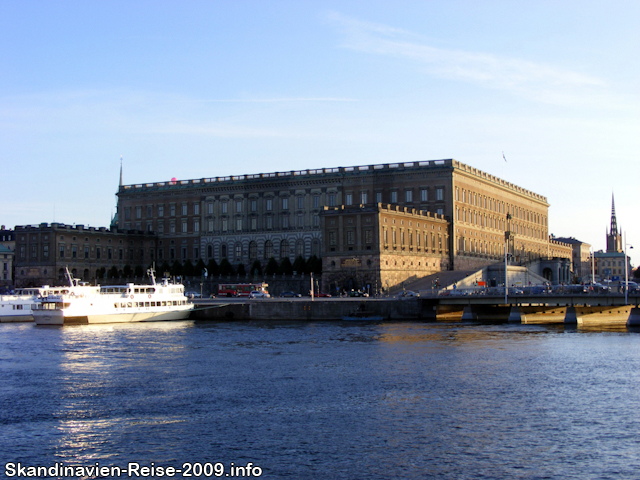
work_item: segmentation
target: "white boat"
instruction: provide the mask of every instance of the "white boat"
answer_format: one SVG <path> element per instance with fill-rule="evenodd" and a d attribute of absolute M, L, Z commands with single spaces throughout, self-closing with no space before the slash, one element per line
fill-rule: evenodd
<path fill-rule="evenodd" d="M 152 281 L 151 285 L 138 285 L 131 283 L 121 286 L 94 286 L 80 285 L 77 280 L 71 278 L 72 285 L 65 294 L 48 296 L 42 300 L 32 312 L 36 325 L 93 324 L 180 320 L 186 319 L 193 308 L 184 293 L 184 286 L 180 284 L 170 284 L 166 278 L 161 284 L 156 284 L 152 269 L 148 273 Z"/>
<path fill-rule="evenodd" d="M 0 296 L 0 322 L 30 322 L 34 320 L 32 312 L 44 296 L 61 294 L 68 287 L 54 287 L 44 286 L 42 287 L 17 289 L 14 294 Z"/>

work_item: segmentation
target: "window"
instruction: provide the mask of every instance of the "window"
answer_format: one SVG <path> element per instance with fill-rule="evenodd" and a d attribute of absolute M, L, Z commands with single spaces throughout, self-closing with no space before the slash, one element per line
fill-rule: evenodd
<path fill-rule="evenodd" d="M 266 210 L 268 211 L 272 211 L 273 209 L 273 201 L 271 198 L 267 198 L 266 201 Z"/>
<path fill-rule="evenodd" d="M 208 202 L 207 205 L 207 213 L 210 215 L 214 214 L 213 213 L 213 202 Z"/>
<path fill-rule="evenodd" d="M 85 246 L 84 249 L 84 257 L 85 259 L 89 259 L 89 246 Z"/>
<path fill-rule="evenodd" d="M 319 216 L 317 213 L 313 215 L 313 226 L 315 227 L 319 227 L 320 225 Z"/>
<path fill-rule="evenodd" d="M 152 218 L 153 216 L 153 207 L 152 205 L 148 205 L 146 214 L 147 218 Z"/>
<path fill-rule="evenodd" d="M 228 213 L 228 203 L 227 201 L 223 201 L 221 205 L 221 210 L 223 214 Z"/>
<path fill-rule="evenodd" d="M 288 197 L 283 197 L 282 200 L 282 208 L 283 210 L 287 210 L 289 208 L 288 201 L 289 200 Z"/>
<path fill-rule="evenodd" d="M 194 215 L 198 215 L 200 214 L 199 207 L 200 206 L 199 203 L 194 203 L 193 206 L 193 213 Z"/>
<path fill-rule="evenodd" d="M 207 230 L 210 232 L 212 232 L 214 228 L 214 220 L 212 219 L 208 219 L 207 222 Z"/>
<path fill-rule="evenodd" d="M 264 259 L 267 260 L 273 257 L 273 243 L 270 241 L 266 241 L 264 245 Z"/>
<path fill-rule="evenodd" d="M 302 196 L 298 196 L 297 199 L 297 208 L 299 209 L 303 209 L 304 207 L 304 197 Z"/>
<path fill-rule="evenodd" d="M 289 219 L 288 215 L 283 215 L 281 218 L 281 226 L 284 230 L 285 229 L 289 228 Z"/>
<path fill-rule="evenodd" d="M 255 199 L 251 199 L 250 204 L 250 208 L 251 212 L 256 212 L 257 210 L 257 200 Z"/>
<path fill-rule="evenodd" d="M 187 228 L 187 221 L 185 220 L 183 220 L 181 230 L 182 228 L 182 233 L 187 233 L 188 229 Z"/>
<path fill-rule="evenodd" d="M 242 259 L 242 246 L 238 241 L 235 246 L 235 257 L 236 261 L 241 261 Z"/>
<path fill-rule="evenodd" d="M 328 195 L 329 205 L 330 206 L 332 207 L 336 205 L 336 195 L 335 193 L 331 193 Z"/>
<path fill-rule="evenodd" d="M 421 189 L 421 202 L 427 202 L 428 200 L 428 191 L 425 187 L 424 189 Z"/>
<path fill-rule="evenodd" d="M 347 244 L 349 245 L 353 245 L 355 242 L 355 235 L 354 231 L 350 230 L 348 231 L 347 232 Z"/>
<path fill-rule="evenodd" d="M 405 193 L 405 201 L 406 203 L 410 203 L 413 201 L 412 198 L 412 190 L 406 190 Z"/>
<path fill-rule="evenodd" d="M 142 217 L 142 206 L 136 206 L 136 217 L 137 219 L 141 219 Z"/>
<path fill-rule="evenodd" d="M 370 244 L 373 243 L 373 231 L 371 230 L 365 230 L 365 242 L 366 244 Z"/>
<path fill-rule="evenodd" d="M 337 232 L 335 231 L 330 231 L 329 234 L 329 244 L 330 246 L 334 246 L 337 245 Z"/>
<path fill-rule="evenodd" d="M 185 217 L 188 213 L 188 205 L 186 204 L 182 204 L 181 209 L 183 217 L 184 215 Z"/>
<path fill-rule="evenodd" d="M 304 226 L 304 215 L 303 213 L 299 213 L 297 216 L 297 227 L 299 228 L 303 228 Z"/>
<path fill-rule="evenodd" d="M 398 202 L 398 198 L 397 191 L 391 191 L 390 194 L 390 199 L 391 203 L 396 203 Z"/>
<path fill-rule="evenodd" d="M 195 219 L 193 223 L 193 231 L 195 232 L 199 232 L 200 230 L 200 221 L 197 219 Z"/>
<path fill-rule="evenodd" d="M 320 196 L 318 195 L 314 195 L 313 200 L 313 208 L 319 208 L 320 204 Z"/>
<path fill-rule="evenodd" d="M 49 245 L 43 245 L 43 258 L 48 259 L 49 257 Z"/>
<path fill-rule="evenodd" d="M 163 217 L 164 213 L 164 206 L 162 205 L 158 205 L 158 217 Z"/>
<path fill-rule="evenodd" d="M 345 196 L 345 205 L 349 206 L 353 204 L 353 198 L 352 193 L 347 193 Z"/>
<path fill-rule="evenodd" d="M 443 201 L 444 199 L 444 188 L 442 187 L 437 187 L 436 190 L 436 200 L 439 201 Z"/>
<path fill-rule="evenodd" d="M 376 192 L 376 203 L 382 203 L 382 192 Z"/>
<path fill-rule="evenodd" d="M 269 230 L 271 230 L 273 227 L 273 218 L 272 216 L 269 216 L 265 217 L 265 228 Z"/>
<path fill-rule="evenodd" d="M 242 231 L 242 219 L 243 218 L 240 217 L 236 218 L 236 226 L 235 230 L 239 232 Z"/>
<path fill-rule="evenodd" d="M 251 226 L 251 230 L 253 231 L 257 230 L 257 219 L 256 217 L 252 217 L 250 220 Z"/>
<path fill-rule="evenodd" d="M 367 204 L 367 193 L 369 192 L 363 191 L 360 196 L 360 204 Z"/>
<path fill-rule="evenodd" d="M 176 212 L 175 208 L 175 204 L 171 204 L 170 207 L 170 216 L 175 216 Z"/>
<path fill-rule="evenodd" d="M 242 200 L 237 200 L 236 203 L 236 213 L 242 213 Z"/>
<path fill-rule="evenodd" d="M 227 232 L 228 230 L 228 220 L 227 218 L 223 218 L 221 221 L 221 229 L 223 232 Z"/>

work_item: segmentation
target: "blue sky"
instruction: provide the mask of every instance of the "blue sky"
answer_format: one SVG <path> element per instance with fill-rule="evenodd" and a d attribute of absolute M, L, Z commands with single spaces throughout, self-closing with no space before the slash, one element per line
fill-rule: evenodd
<path fill-rule="evenodd" d="M 126 184 L 299 169 L 453 158 L 548 197 L 551 234 L 575 237 L 603 250 L 610 218 L 611 196 L 615 194 L 618 223 L 625 230 L 629 245 L 637 244 L 634 266 L 640 264 L 640 226 L 637 221 L 640 137 L 640 2 L 632 1 L 361 1 L 161 1 L 57 2 L 0 0 L 0 152 L 2 175 L 0 223 L 9 227 L 53 221 L 107 227 L 114 212 L 121 154 Z"/>

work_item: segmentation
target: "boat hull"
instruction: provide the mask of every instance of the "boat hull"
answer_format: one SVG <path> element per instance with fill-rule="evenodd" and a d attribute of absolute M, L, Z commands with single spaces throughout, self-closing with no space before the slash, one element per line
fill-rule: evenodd
<path fill-rule="evenodd" d="M 68 313 L 63 310 L 37 311 L 33 313 L 36 325 L 56 325 L 79 324 L 93 324 L 124 323 L 183 320 L 188 318 L 192 309 L 192 305 L 188 305 L 184 309 L 167 311 L 150 311 L 126 312 L 105 314 L 75 315 L 72 313 Z"/>
<path fill-rule="evenodd" d="M 27 322 L 33 322 L 34 320 L 33 315 L 30 313 L 26 314 L 18 315 L 0 315 L 0 323 L 6 323 Z"/>

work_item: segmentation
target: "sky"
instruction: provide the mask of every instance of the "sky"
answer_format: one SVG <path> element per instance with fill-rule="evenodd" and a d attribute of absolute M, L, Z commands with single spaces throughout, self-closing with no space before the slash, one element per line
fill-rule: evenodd
<path fill-rule="evenodd" d="M 640 1 L 600 1 L 322 1 L 62 1 L 0 0 L 0 223 L 8 227 L 53 222 L 107 227 L 114 212 L 122 157 L 124 184 L 330 167 L 420 161 L 452 158 L 546 197 L 549 206 L 549 232 L 558 237 L 573 237 L 592 245 L 595 250 L 605 249 L 613 195 L 619 225 L 623 230 L 634 267 L 640 263 L 640 224 L 637 220 L 640 132 Z"/>

